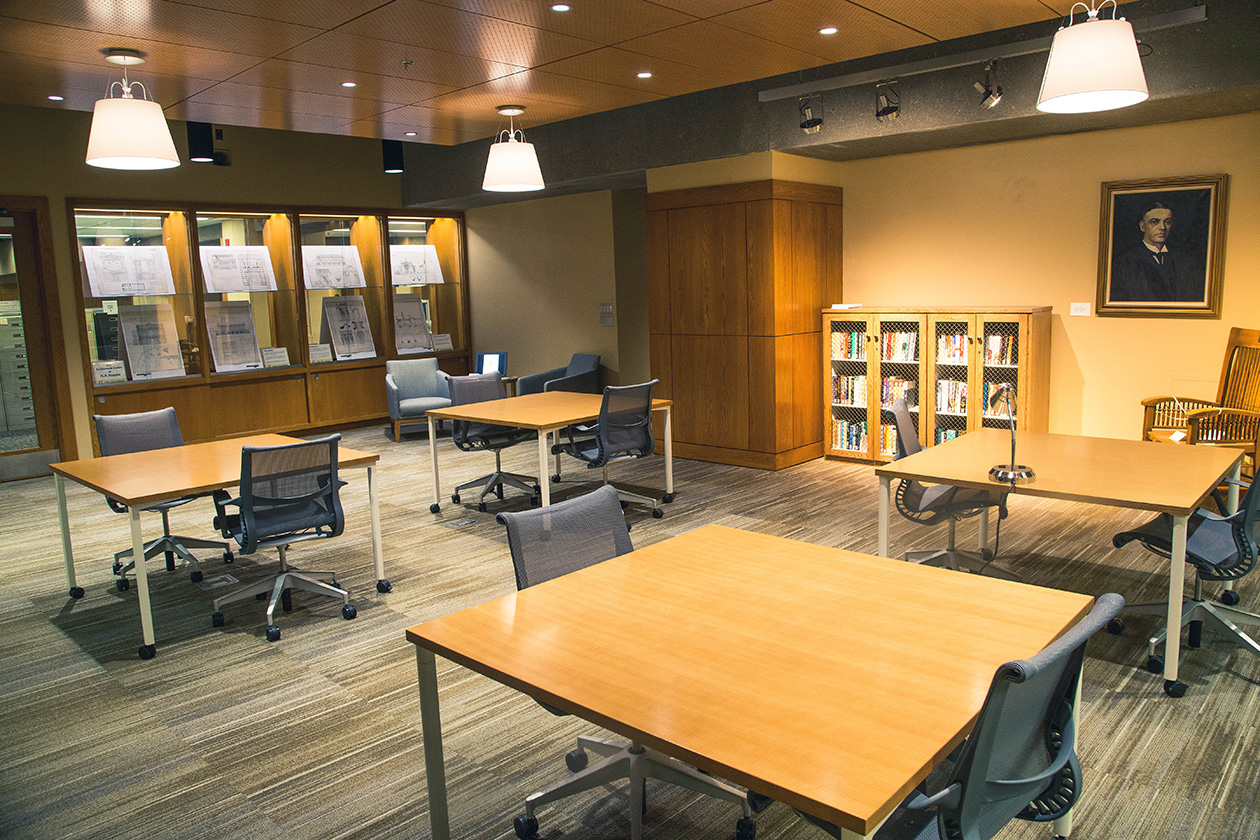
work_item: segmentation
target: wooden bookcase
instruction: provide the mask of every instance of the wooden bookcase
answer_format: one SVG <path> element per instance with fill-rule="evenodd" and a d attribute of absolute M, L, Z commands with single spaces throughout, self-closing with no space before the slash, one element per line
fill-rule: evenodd
<path fill-rule="evenodd" d="M 823 339 L 825 456 L 871 462 L 893 461 L 897 451 L 895 422 L 889 409 L 898 397 L 905 397 L 917 419 L 920 443 L 928 447 L 981 427 L 1006 428 L 1009 421 L 1003 406 L 987 408 L 989 391 L 1003 382 L 1015 385 L 1014 403 L 1018 428 L 1044 432 L 1048 425 L 1050 307 L 969 309 L 871 308 L 823 311 Z"/>

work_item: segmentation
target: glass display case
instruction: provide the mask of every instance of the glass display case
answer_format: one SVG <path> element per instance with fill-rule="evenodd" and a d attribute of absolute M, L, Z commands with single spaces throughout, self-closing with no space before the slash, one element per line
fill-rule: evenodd
<path fill-rule="evenodd" d="M 321 216 L 303 215 L 299 218 L 301 271 L 306 303 L 308 359 L 313 364 L 375 358 L 389 349 L 381 341 L 389 335 L 385 329 L 384 276 L 380 223 L 375 216 Z"/>
<path fill-rule="evenodd" d="M 443 218 L 390 216 L 385 219 L 392 293 L 394 352 L 404 355 L 434 351 L 465 350 L 461 238 L 456 220 Z"/>

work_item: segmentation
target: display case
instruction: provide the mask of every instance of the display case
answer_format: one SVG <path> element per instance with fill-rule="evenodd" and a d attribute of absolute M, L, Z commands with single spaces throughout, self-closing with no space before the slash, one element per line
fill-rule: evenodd
<path fill-rule="evenodd" d="M 447 218 L 390 216 L 386 218 L 395 352 L 401 356 L 448 350 L 466 345 L 462 248 L 462 240 L 456 220 Z"/>

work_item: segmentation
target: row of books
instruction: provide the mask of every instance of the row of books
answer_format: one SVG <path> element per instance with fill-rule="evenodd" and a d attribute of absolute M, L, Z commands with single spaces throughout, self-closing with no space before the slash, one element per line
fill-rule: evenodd
<path fill-rule="evenodd" d="M 957 413 L 965 413 L 967 409 L 967 383 L 953 380 L 938 380 L 936 384 L 936 410 L 940 412 Z"/>
<path fill-rule="evenodd" d="M 937 445 L 954 439 L 963 433 L 961 430 L 942 428 L 938 428 L 935 432 L 934 438 Z"/>
<path fill-rule="evenodd" d="M 898 434 L 895 425 L 881 425 L 880 430 L 880 450 L 882 454 L 893 456 L 898 455 Z"/>
<path fill-rule="evenodd" d="M 967 365 L 967 357 L 968 337 L 964 334 L 938 335 L 936 357 L 937 363 Z"/>
<path fill-rule="evenodd" d="M 918 381 L 910 380 L 897 377 L 883 377 L 881 391 L 881 406 L 890 407 L 897 399 L 906 399 L 908 403 L 918 404 Z"/>
<path fill-rule="evenodd" d="M 1018 360 L 1015 335 L 991 334 L 985 337 L 985 364 L 997 364 L 1008 365 L 1017 364 Z"/>
<path fill-rule="evenodd" d="M 832 404 L 842 404 L 862 407 L 866 406 L 866 377 L 861 375 L 838 375 L 832 377 L 833 393 Z"/>
<path fill-rule="evenodd" d="M 865 361 L 866 357 L 865 346 L 865 332 L 848 331 L 850 332 L 831 332 L 831 358 L 836 359 L 847 359 Z"/>
<path fill-rule="evenodd" d="M 853 422 L 841 420 L 834 423 L 834 448 L 855 451 L 865 451 L 867 447 L 867 422 Z"/>
<path fill-rule="evenodd" d="M 881 359 L 887 361 L 893 361 L 914 362 L 918 360 L 918 332 L 911 332 L 894 331 L 881 333 Z"/>

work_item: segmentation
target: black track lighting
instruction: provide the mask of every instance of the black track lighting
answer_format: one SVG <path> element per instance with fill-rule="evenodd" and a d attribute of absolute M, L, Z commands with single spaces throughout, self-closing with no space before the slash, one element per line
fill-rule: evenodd
<path fill-rule="evenodd" d="M 974 87 L 981 95 L 980 106 L 987 109 L 994 108 L 1001 100 L 1003 91 L 997 80 L 997 59 L 986 63 L 984 70 L 984 79 L 975 83 Z"/>

